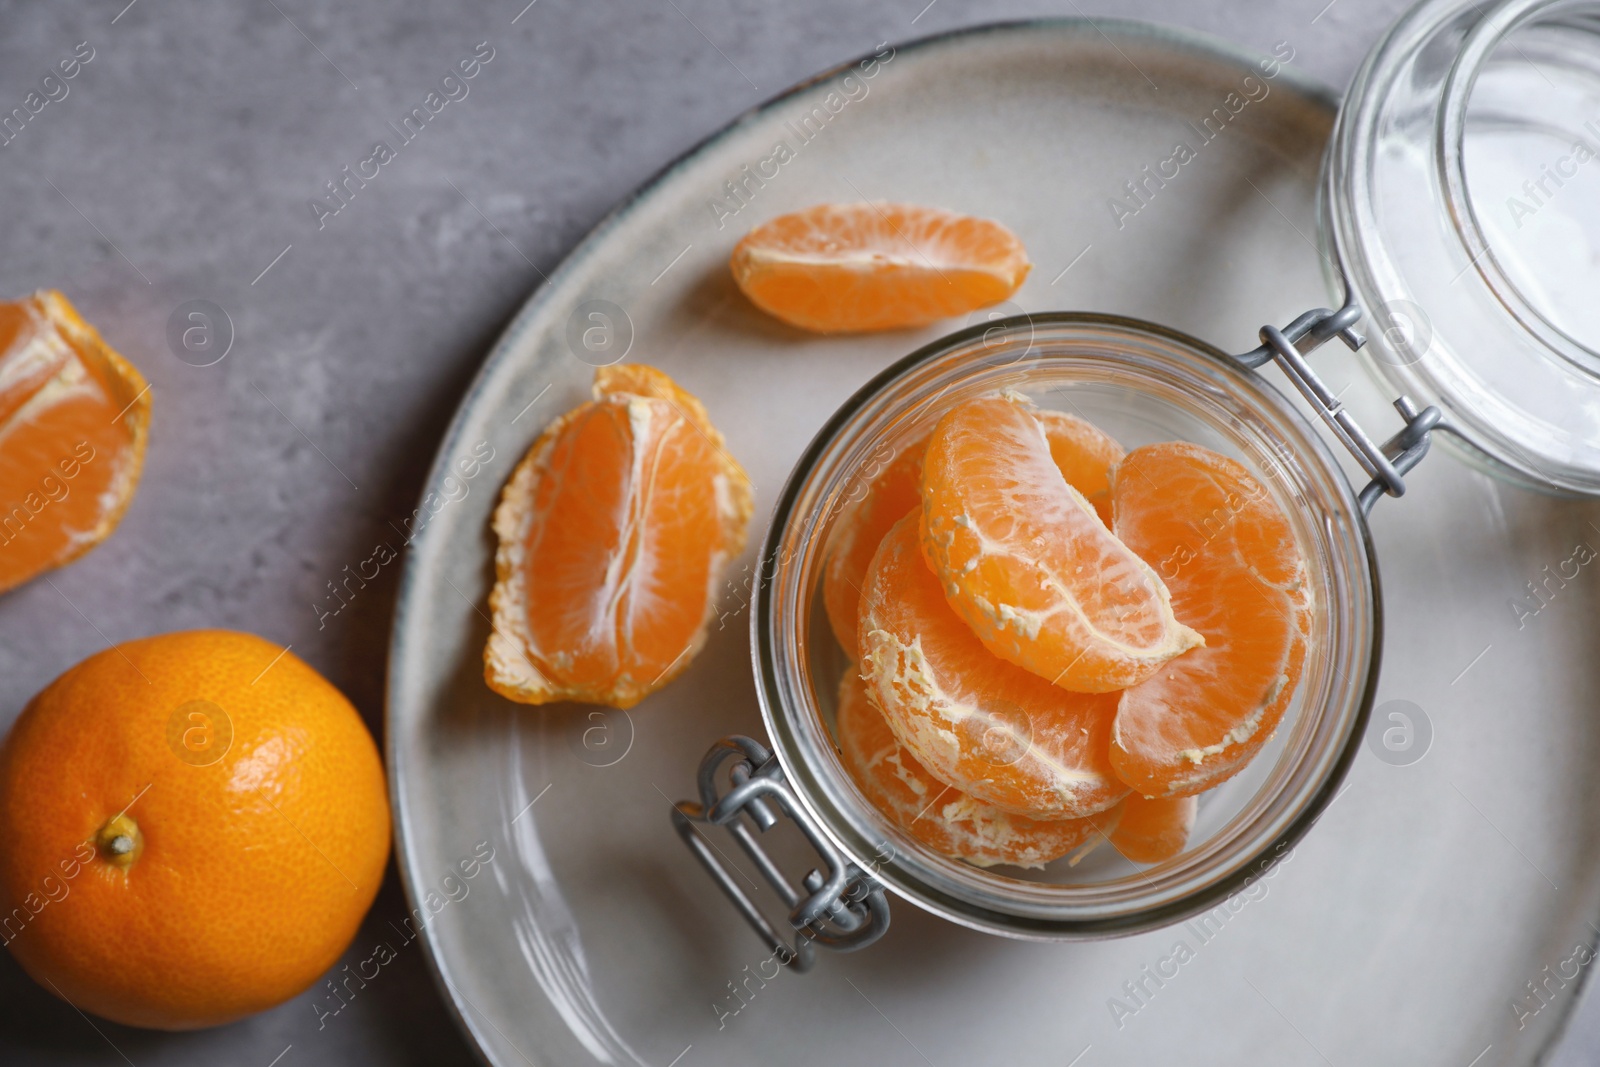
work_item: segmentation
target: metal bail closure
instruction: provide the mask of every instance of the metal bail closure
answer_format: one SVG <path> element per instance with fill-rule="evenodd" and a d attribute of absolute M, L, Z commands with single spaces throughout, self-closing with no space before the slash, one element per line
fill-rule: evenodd
<path fill-rule="evenodd" d="M 865 947 L 880 937 L 889 927 L 889 912 L 883 886 L 840 853 L 799 805 L 776 758 L 763 746 L 747 736 L 732 735 L 716 743 L 703 758 L 698 774 L 700 802 L 678 802 L 671 813 L 674 827 L 733 904 L 783 963 L 799 973 L 808 970 L 814 961 L 814 943 L 845 952 Z M 780 899 L 791 909 L 787 920 L 796 934 L 792 945 L 784 938 L 735 879 L 713 843 L 694 824 L 707 823 L 727 828 Z M 743 814 L 762 834 L 778 823 L 777 808 L 796 825 L 819 856 L 826 873 L 813 867 L 803 878 L 804 894 L 794 888 L 751 832 Z M 732 759 L 727 790 L 719 793 L 719 772 Z"/>
<path fill-rule="evenodd" d="M 1353 328 L 1363 315 L 1360 305 L 1348 297 L 1341 310 L 1317 309 L 1302 314 L 1281 330 L 1268 324 L 1260 332 L 1262 346 L 1233 359 L 1252 370 L 1274 361 L 1339 440 L 1344 444 L 1371 480 L 1357 495 L 1363 514 L 1369 514 L 1379 496 L 1402 497 L 1406 488 L 1403 477 L 1427 454 L 1432 430 L 1452 431 L 1437 407 L 1431 405 L 1419 411 L 1410 397 L 1402 395 L 1393 404 L 1406 424 L 1380 447 L 1372 441 L 1312 369 L 1304 356 L 1336 335 L 1352 352 L 1365 345 L 1365 338 Z"/>

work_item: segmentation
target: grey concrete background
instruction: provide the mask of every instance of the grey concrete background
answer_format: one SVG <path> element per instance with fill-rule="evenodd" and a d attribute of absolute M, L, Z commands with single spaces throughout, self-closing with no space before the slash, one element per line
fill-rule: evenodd
<path fill-rule="evenodd" d="M 1082 14 L 1162 19 L 1262 50 L 1288 39 L 1303 71 L 1342 87 L 1403 0 L 1137 0 L 1133 2 L 964 0 L 552 0 L 455 3 L 283 0 L 105 0 L 50 4 L 0 1 L 0 111 L 9 111 L 81 41 L 95 50 L 65 99 L 48 104 L 0 154 L 0 296 L 57 286 L 153 381 L 154 429 L 142 486 L 118 534 L 80 563 L 0 598 L 0 726 L 62 669 L 113 642 L 189 626 L 236 626 L 289 645 L 341 687 L 379 731 L 386 645 L 398 569 L 389 567 L 339 615 L 318 620 L 324 587 L 411 513 L 436 440 L 491 342 L 522 300 L 610 206 L 673 157 L 741 111 L 815 71 L 889 42 L 994 19 Z M 471 1062 L 413 944 L 339 1015 L 319 1020 L 313 992 L 253 1019 L 213 1031 L 170 1036 L 92 1022 L 36 987 L 0 953 L 0 1064 L 442 1064 Z M 495 58 L 398 158 L 320 230 L 306 200 L 369 153 L 371 143 L 485 40 Z M 210 299 L 232 318 L 233 348 L 220 364 L 197 368 L 177 359 L 166 342 L 166 321 L 180 302 Z M 1600 1057 L 1600 999 L 1590 992 L 1557 1063 L 1591 1063 Z M 404 909 L 392 871 L 356 946 L 373 944 Z"/>

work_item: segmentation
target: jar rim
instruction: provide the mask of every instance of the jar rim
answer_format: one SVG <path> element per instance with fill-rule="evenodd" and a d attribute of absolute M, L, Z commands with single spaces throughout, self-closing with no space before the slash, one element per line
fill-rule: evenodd
<path fill-rule="evenodd" d="M 1216 906 L 1265 875 L 1307 832 L 1337 795 L 1364 736 L 1377 685 L 1383 630 L 1377 563 L 1370 530 L 1344 473 L 1308 420 L 1270 385 L 1209 344 L 1160 324 L 1122 316 L 1083 312 L 1049 312 L 980 323 L 938 339 L 895 362 L 855 393 L 829 418 L 798 459 L 777 500 L 762 549 L 751 618 L 752 657 L 761 712 L 773 749 L 802 807 L 841 851 L 900 895 L 933 913 L 966 926 L 1014 937 L 1053 940 L 1118 936 L 1166 926 Z M 1300 785 L 1293 811 L 1279 818 L 1272 834 L 1258 835 L 1248 848 L 1229 857 L 1223 870 L 1189 890 L 1156 902 L 1084 915 L 1041 903 L 977 901 L 960 886 L 932 885 L 919 870 L 874 856 L 874 844 L 830 788 L 830 780 L 814 764 L 838 757 L 818 740 L 828 730 L 811 709 L 802 709 L 792 688 L 802 671 L 785 652 L 781 618 L 791 607 L 779 590 L 786 568 L 804 568 L 785 541 L 800 527 L 815 541 L 825 523 L 802 511 L 801 497 L 813 488 L 808 484 L 850 424 L 916 371 L 991 340 L 995 334 L 1093 328 L 1163 342 L 1185 353 L 1236 392 L 1291 423 L 1301 436 L 1293 443 L 1311 450 L 1319 477 L 1325 478 L 1351 531 L 1359 576 L 1357 596 L 1364 599 L 1358 666 L 1362 677 L 1347 679 L 1338 743 L 1322 753 L 1313 785 Z M 948 861 L 985 877 L 1049 892 L 1065 888 L 1017 882 Z M 1120 880 L 1129 884 L 1152 879 L 1142 874 Z"/>
<path fill-rule="evenodd" d="M 1479 7 L 1456 0 L 1417 0 L 1369 51 L 1340 108 L 1326 154 L 1319 189 L 1319 225 L 1330 284 L 1342 284 L 1374 324 L 1362 362 L 1375 379 L 1422 404 L 1441 407 L 1450 434 L 1443 439 L 1461 458 L 1495 476 L 1548 492 L 1600 496 L 1600 358 L 1556 326 L 1491 249 L 1488 230 L 1473 207 L 1467 175 L 1467 112 L 1474 88 L 1499 42 L 1537 22 L 1594 34 L 1600 21 L 1566 13 L 1596 0 L 1494 0 Z"/>
<path fill-rule="evenodd" d="M 1468 269 L 1474 269 L 1491 291 L 1526 330 L 1552 352 L 1590 374 L 1600 374 L 1600 354 L 1567 332 L 1517 285 L 1496 254 L 1468 189 L 1465 153 L 1468 108 L 1479 77 L 1490 58 L 1513 34 L 1561 11 L 1587 5 L 1569 0 L 1503 0 L 1467 33 L 1445 83 L 1435 135 L 1434 157 L 1454 231 L 1469 258 Z"/>

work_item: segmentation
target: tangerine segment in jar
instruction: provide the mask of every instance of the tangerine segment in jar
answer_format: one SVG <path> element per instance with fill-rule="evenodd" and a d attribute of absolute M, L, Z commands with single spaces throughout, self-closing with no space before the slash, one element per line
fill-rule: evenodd
<path fill-rule="evenodd" d="M 1177 616 L 1205 636 L 1205 644 L 1170 662 L 1150 679 L 1121 693 L 1111 756 L 1120 778 L 1146 797 L 1193 795 L 1215 786 L 1241 770 L 1275 731 L 1303 671 L 1310 628 L 1310 586 L 1292 528 L 1263 485 L 1238 462 L 1191 443 L 1173 442 L 1137 448 L 1118 465 L 1112 478 L 1116 534 L 1157 568 L 1168 584 Z"/>
<path fill-rule="evenodd" d="M 919 516 L 915 510 L 898 522 L 881 544 L 869 569 L 860 603 L 860 668 L 869 692 L 898 740 L 936 777 L 982 801 L 1013 813 L 1041 819 L 1082 818 L 1111 808 L 1129 789 L 1117 779 L 1109 759 L 1110 733 L 1117 703 L 1114 695 L 1071 693 L 990 654 L 946 602 L 938 580 L 923 561 L 918 543 Z"/>
<path fill-rule="evenodd" d="M 894 524 L 910 510 L 920 506 L 921 471 L 927 443 L 925 436 L 885 462 L 878 460 L 856 476 L 850 500 L 840 512 L 829 535 L 823 583 L 824 607 L 835 638 L 852 657 L 858 648 L 857 629 L 860 596 L 867 570 L 878 546 Z"/>
<path fill-rule="evenodd" d="M 1031 268 L 1021 241 L 1001 223 L 918 205 L 875 202 L 819 205 L 769 220 L 749 232 L 734 248 L 729 264 L 737 285 L 755 305 L 787 323 L 816 332 L 861 332 L 923 325 L 1007 299 L 1019 288 Z"/>
<path fill-rule="evenodd" d="M 1166 586 L 1150 566 L 1106 527 L 1089 501 L 1062 476 L 1032 404 L 1014 393 L 971 400 L 949 410 L 935 426 L 924 463 L 922 545 L 951 605 L 991 653 L 1062 688 L 1079 692 L 1108 693 L 1144 681 L 1174 657 L 1204 640 L 1175 617 Z"/>
<path fill-rule="evenodd" d="M 879 461 L 854 482 L 861 494 L 842 509 L 830 534 L 823 588 L 825 609 L 834 634 L 843 648 L 853 654 L 857 647 L 856 625 L 861 587 L 876 547 L 898 519 L 921 503 L 920 484 L 927 441 L 924 437 L 887 462 Z M 1108 527 L 1110 523 L 1109 470 L 1125 453 L 1117 441 L 1084 420 L 1061 412 L 1042 410 L 1034 412 L 1045 431 L 1054 461 L 1067 481 L 1089 498 Z"/>
<path fill-rule="evenodd" d="M 146 443 L 151 402 L 148 384 L 135 368 L 110 348 L 59 291 L 42 291 L 17 302 L 0 303 L 0 593 L 85 554 L 111 534 L 132 498 L 140 476 Z"/>
<path fill-rule="evenodd" d="M 1149 798 L 1133 793 L 1121 805 L 1121 817 L 1109 836 L 1110 843 L 1122 856 L 1135 863 L 1150 864 L 1162 862 L 1183 852 L 1195 824 L 1199 802 L 1194 796 Z"/>
<path fill-rule="evenodd" d="M 863 679 L 853 670 L 847 670 L 840 684 L 836 714 L 837 737 L 843 763 L 869 801 L 901 829 L 939 853 L 983 867 L 1005 864 L 1035 869 L 1074 850 L 1114 826 L 1118 809 L 1084 819 L 1038 820 L 1003 811 L 937 779 L 896 739 L 882 713 L 869 701 Z"/>
<path fill-rule="evenodd" d="M 1035 408 L 1033 414 L 1044 430 L 1052 459 L 1066 482 L 1086 498 L 1107 527 L 1111 526 L 1110 485 L 1111 468 L 1124 457 L 1125 451 L 1115 439 L 1084 419 L 1059 411 Z"/>
<path fill-rule="evenodd" d="M 497 580 L 491 598 L 493 629 L 485 650 L 486 678 L 491 688 L 515 701 L 538 704 L 567 700 L 629 708 L 682 672 L 702 644 L 715 606 L 713 594 L 727 562 L 743 550 L 752 505 L 750 482 L 699 403 L 661 372 L 638 364 L 597 370 L 593 400 L 556 419 L 539 437 L 507 483 L 494 518 Z"/>

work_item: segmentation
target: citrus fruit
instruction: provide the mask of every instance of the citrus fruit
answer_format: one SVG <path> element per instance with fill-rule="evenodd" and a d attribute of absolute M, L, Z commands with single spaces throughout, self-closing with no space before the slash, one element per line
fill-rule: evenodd
<path fill-rule="evenodd" d="M 515 701 L 536 704 L 567 700 L 629 708 L 683 671 L 703 642 L 725 564 L 743 550 L 752 505 L 750 482 L 699 403 L 657 369 L 634 364 L 597 370 L 593 400 L 556 419 L 538 438 L 505 486 L 492 523 L 498 538 L 492 629 L 485 651 L 485 676 L 492 689 Z"/>
<path fill-rule="evenodd" d="M 1129 791 L 1116 777 L 1109 760 L 1110 731 L 1116 705 L 1115 696 L 1068 692 L 989 653 L 947 603 L 938 581 L 923 561 L 918 543 L 919 514 L 914 509 L 894 526 L 876 553 L 867 574 L 860 605 L 860 667 L 871 698 L 882 711 L 894 735 L 933 775 L 982 801 L 1017 814 L 1044 819 L 1085 817 L 1110 808 Z"/>
<path fill-rule="evenodd" d="M 916 205 L 876 202 L 820 205 L 772 219 L 749 232 L 734 248 L 729 264 L 736 282 L 754 304 L 787 323 L 816 332 L 855 332 L 918 326 L 1008 299 L 1020 286 L 1031 268 L 1022 244 L 1010 230 L 994 221 Z"/>
<path fill-rule="evenodd" d="M 1158 863 L 1184 852 L 1196 818 L 1199 803 L 1194 796 L 1147 798 L 1134 793 L 1121 804 L 1121 816 L 1109 837 L 1111 845 L 1123 856 L 1133 862 L 1145 864 Z"/>
<path fill-rule="evenodd" d="M 1310 587 L 1292 528 L 1263 485 L 1237 462 L 1191 443 L 1173 442 L 1136 448 L 1113 471 L 1115 530 L 1128 546 L 1152 563 L 1166 581 L 1177 616 L 1205 636 L 1205 644 L 1171 661 L 1151 678 L 1121 694 L 1111 756 L 1120 777 L 1144 796 L 1190 795 L 1211 788 L 1239 771 L 1273 733 L 1291 698 L 1304 666 L 1309 630 Z"/>
<path fill-rule="evenodd" d="M 42 291 L 17 302 L 0 303 L 0 592 L 83 555 L 111 534 L 133 496 L 142 467 L 150 409 L 150 390 L 138 371 L 110 348 L 59 291 Z"/>
<path fill-rule="evenodd" d="M 983 867 L 1006 864 L 1035 869 L 1072 851 L 1115 823 L 1112 813 L 1082 819 L 1038 820 L 1004 811 L 938 780 L 897 741 L 880 711 L 869 701 L 861 676 L 848 669 L 840 683 L 837 707 L 837 737 L 843 763 L 870 803 L 901 828 L 939 853 Z"/>
<path fill-rule="evenodd" d="M 1015 393 L 966 401 L 943 414 L 931 435 L 923 473 L 923 549 L 953 608 L 991 653 L 1063 688 L 1083 692 L 1111 692 L 1138 683 L 1203 639 L 1174 616 L 1167 588 L 1151 567 L 1107 528 L 1087 499 L 1064 478 L 1032 405 Z"/>
<path fill-rule="evenodd" d="M 1060 411 L 1036 408 L 1031 412 L 1044 430 L 1051 457 L 1065 481 L 1085 497 L 1108 528 L 1111 524 L 1110 483 L 1110 468 L 1126 454 L 1121 445 L 1103 431 L 1085 420 Z"/>
<path fill-rule="evenodd" d="M 0 750 L 0 924 L 12 955 L 35 980 L 81 1010 L 132 1026 L 187 1029 L 221 1024 L 278 1004 L 309 987 L 346 949 L 379 888 L 388 855 L 390 828 L 382 764 L 373 741 L 354 708 L 334 687 L 295 655 L 256 636 L 215 630 L 166 634 L 113 646 L 72 667 L 31 700 Z"/>
<path fill-rule="evenodd" d="M 841 511 L 830 534 L 824 578 L 824 604 L 831 628 L 842 647 L 853 654 L 857 647 L 856 628 L 860 591 L 871 558 L 889 529 L 912 508 L 921 506 L 920 484 L 927 441 L 925 437 L 886 462 L 879 462 L 859 476 L 851 500 Z M 1118 442 L 1082 419 L 1052 410 L 1038 410 L 1034 412 L 1045 432 L 1053 459 L 1067 481 L 1089 498 L 1108 527 L 1110 522 L 1109 468 L 1125 454 Z"/>
<path fill-rule="evenodd" d="M 860 473 L 853 484 L 848 503 L 842 508 L 828 537 L 823 586 L 824 607 L 833 632 L 841 647 L 854 656 L 858 646 L 856 631 L 861 587 L 875 551 L 891 527 L 910 510 L 920 506 L 920 479 L 927 438 L 922 438 L 886 462 L 879 462 Z"/>

